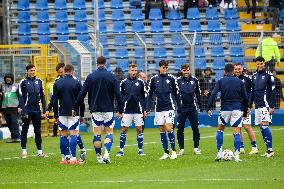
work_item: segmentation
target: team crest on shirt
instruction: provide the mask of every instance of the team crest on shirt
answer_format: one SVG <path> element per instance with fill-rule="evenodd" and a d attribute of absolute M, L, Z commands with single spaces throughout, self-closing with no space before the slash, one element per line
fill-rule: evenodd
<path fill-rule="evenodd" d="M 139 86 L 139 83 L 137 82 L 134 84 L 137 86 Z"/>
<path fill-rule="evenodd" d="M 35 84 L 38 84 L 38 81 L 35 81 Z"/>
<path fill-rule="evenodd" d="M 191 84 L 194 84 L 194 81 L 190 81 Z"/>
<path fill-rule="evenodd" d="M 265 76 L 262 76 L 262 79 L 265 79 Z"/>
<path fill-rule="evenodd" d="M 245 81 L 246 80 L 242 79 L 242 82 L 245 83 Z"/>
<path fill-rule="evenodd" d="M 170 83 L 170 80 L 167 79 L 166 82 L 169 83 Z"/>

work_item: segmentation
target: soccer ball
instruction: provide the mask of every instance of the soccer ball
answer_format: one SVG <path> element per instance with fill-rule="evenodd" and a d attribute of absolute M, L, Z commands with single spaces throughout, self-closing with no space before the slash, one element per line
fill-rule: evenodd
<path fill-rule="evenodd" d="M 225 149 L 222 153 L 222 159 L 225 161 L 231 161 L 232 160 L 234 155 L 232 151 L 228 149 Z"/>

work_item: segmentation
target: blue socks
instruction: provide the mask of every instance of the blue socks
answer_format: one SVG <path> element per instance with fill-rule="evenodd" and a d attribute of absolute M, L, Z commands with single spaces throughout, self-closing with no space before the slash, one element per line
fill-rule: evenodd
<path fill-rule="evenodd" d="M 242 140 L 240 143 L 240 148 L 244 148 L 244 142 Z"/>
<path fill-rule="evenodd" d="M 168 142 L 166 134 L 166 132 L 160 132 L 160 137 L 163 148 L 165 152 L 165 153 L 169 153 L 168 146 Z"/>
<path fill-rule="evenodd" d="M 77 138 L 77 143 L 80 149 L 84 149 L 84 145 L 81 137 L 78 133 Z"/>
<path fill-rule="evenodd" d="M 172 150 L 175 151 L 175 137 L 174 132 L 172 129 L 169 133 L 168 131 L 168 136 Z"/>
<path fill-rule="evenodd" d="M 139 151 L 142 151 L 143 145 L 144 136 L 143 133 L 141 133 L 137 135 L 137 142 Z"/>
<path fill-rule="evenodd" d="M 236 133 L 232 134 L 234 135 L 234 142 L 235 152 L 240 152 L 240 148 L 241 140 L 240 133 Z"/>
<path fill-rule="evenodd" d="M 110 152 L 113 142 L 113 134 L 107 134 L 105 138 L 106 140 L 107 138 L 110 139 L 110 142 L 106 143 L 104 143 L 104 146 L 108 153 Z"/>
<path fill-rule="evenodd" d="M 251 144 L 253 148 L 256 148 L 257 146 L 256 141 L 252 141 Z"/>
<path fill-rule="evenodd" d="M 126 138 L 127 134 L 125 133 L 121 133 L 120 136 L 120 150 L 123 150 L 126 142 Z"/>
<path fill-rule="evenodd" d="M 218 130 L 216 134 L 216 138 L 217 148 L 218 151 L 222 150 L 223 140 L 223 131 L 219 130 Z"/>
<path fill-rule="evenodd" d="M 93 145 L 95 142 L 101 142 L 101 135 L 94 135 L 93 141 Z M 99 156 L 97 155 L 101 155 L 101 146 L 100 148 L 96 148 L 94 145 L 96 155 Z"/>
<path fill-rule="evenodd" d="M 261 131 L 264 141 L 266 144 L 268 150 L 272 150 L 272 135 L 269 127 L 267 126 L 269 125 L 264 125 L 261 127 Z"/>
<path fill-rule="evenodd" d="M 67 137 L 66 136 L 62 136 L 61 134 L 60 139 L 60 148 L 63 160 L 64 159 L 65 159 L 66 154 L 67 156 L 67 150 L 66 152 L 67 148 L 67 145 L 66 147 L 67 141 Z"/>
<path fill-rule="evenodd" d="M 71 135 L 70 138 L 70 146 L 71 156 L 74 158 L 76 158 L 76 153 L 77 139 L 77 135 Z"/>

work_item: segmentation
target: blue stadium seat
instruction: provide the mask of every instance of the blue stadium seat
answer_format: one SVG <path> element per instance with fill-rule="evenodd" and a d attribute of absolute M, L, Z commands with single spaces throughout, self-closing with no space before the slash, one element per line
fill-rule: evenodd
<path fill-rule="evenodd" d="M 167 56 L 167 52 L 165 47 L 157 47 L 155 48 L 154 49 L 154 58 L 166 58 Z"/>
<path fill-rule="evenodd" d="M 113 33 L 125 33 L 126 31 L 125 22 L 123 21 L 116 21 L 115 23 L 114 21 L 113 28 Z"/>
<path fill-rule="evenodd" d="M 182 34 L 172 34 L 171 37 L 171 44 L 174 45 L 184 45 L 184 40 L 181 35 Z"/>
<path fill-rule="evenodd" d="M 152 20 L 162 20 L 163 19 L 162 16 L 161 10 L 158 8 L 154 8 L 150 9 L 149 15 L 149 19 Z"/>
<path fill-rule="evenodd" d="M 19 23 L 18 34 L 19 35 L 31 35 L 31 31 L 30 24 L 26 23 L 21 23 L 20 25 Z"/>
<path fill-rule="evenodd" d="M 88 42 L 89 41 L 89 37 L 88 34 L 77 34 L 76 37 L 77 35 L 77 40 L 79 40 L 81 42 Z"/>
<path fill-rule="evenodd" d="M 132 26 L 132 32 L 143 33 L 145 33 L 145 29 L 144 22 L 142 21 L 133 21 Z"/>
<path fill-rule="evenodd" d="M 105 47 L 109 45 L 108 43 L 108 39 L 106 35 L 99 35 L 99 41 L 103 47 Z"/>
<path fill-rule="evenodd" d="M 103 55 L 107 60 L 110 56 L 109 55 L 109 50 L 106 48 L 104 48 L 103 51 Z"/>
<path fill-rule="evenodd" d="M 213 33 L 215 34 L 209 34 L 209 44 L 212 45 L 222 45 L 223 44 L 222 39 L 222 35 L 221 34 L 217 34 Z"/>
<path fill-rule="evenodd" d="M 39 35 L 38 38 L 39 36 L 38 43 L 41 44 L 49 44 L 50 40 L 50 39 L 49 35 Z"/>
<path fill-rule="evenodd" d="M 280 27 L 280 30 L 283 31 L 284 31 L 284 23 L 282 23 Z"/>
<path fill-rule="evenodd" d="M 117 10 L 112 10 L 112 20 L 115 21 L 120 21 L 125 20 L 124 13 L 123 9 L 115 9 Z"/>
<path fill-rule="evenodd" d="M 187 19 L 190 20 L 200 20 L 200 13 L 198 9 L 199 8 L 194 8 L 196 7 L 192 8 L 188 8 L 187 13 Z"/>
<path fill-rule="evenodd" d="M 237 9 L 235 9 L 227 8 L 226 10 L 225 8 L 224 17 L 226 20 L 229 19 L 238 19 L 239 17 Z"/>
<path fill-rule="evenodd" d="M 152 45 L 165 45 L 165 38 L 163 34 L 154 34 L 152 37 Z"/>
<path fill-rule="evenodd" d="M 236 44 L 242 44 L 242 41 L 240 33 L 230 33 L 229 32 L 228 37 L 229 44 L 235 45 Z"/>
<path fill-rule="evenodd" d="M 59 35 L 69 35 L 69 32 L 68 23 L 57 23 L 56 26 L 56 34 Z"/>
<path fill-rule="evenodd" d="M 136 59 L 137 70 L 139 71 L 143 71 L 144 69 L 144 59 Z"/>
<path fill-rule="evenodd" d="M 21 44 L 31 44 L 31 37 L 29 36 L 19 36 L 19 39 L 18 43 Z"/>
<path fill-rule="evenodd" d="M 183 30 L 181 20 L 171 20 L 170 22 L 170 26 L 169 31 L 172 32 L 182 32 Z"/>
<path fill-rule="evenodd" d="M 224 76 L 224 71 L 222 70 L 214 70 L 215 74 L 215 79 L 216 81 L 220 79 Z"/>
<path fill-rule="evenodd" d="M 136 48 L 135 49 L 134 55 L 135 59 L 140 59 L 144 57 L 145 53 L 144 52 L 144 48 L 138 48 L 140 47 Z"/>
<path fill-rule="evenodd" d="M 207 23 L 208 27 L 207 31 L 208 29 L 208 32 L 221 32 L 220 25 L 220 24 L 219 20 L 208 20 L 208 25 Z"/>
<path fill-rule="evenodd" d="M 194 62 L 195 68 L 196 69 L 205 69 L 207 67 L 206 63 L 206 59 L 204 58 L 195 58 Z"/>
<path fill-rule="evenodd" d="M 243 57 L 244 56 L 244 52 L 243 47 L 239 46 L 232 46 L 234 47 L 230 47 L 230 55 L 232 56 L 239 57 Z"/>
<path fill-rule="evenodd" d="M 117 48 L 116 51 L 115 58 L 120 59 L 124 59 L 128 58 L 128 50 L 124 48 Z"/>
<path fill-rule="evenodd" d="M 119 66 L 122 70 L 124 72 L 128 71 L 128 66 L 129 64 L 128 59 L 116 59 L 117 65 L 118 68 Z"/>
<path fill-rule="evenodd" d="M 142 4 L 141 0 L 129 0 L 129 8 L 132 9 L 139 8 L 143 5 Z M 140 3 L 140 7 L 139 5 Z"/>
<path fill-rule="evenodd" d="M 123 5 L 123 0 L 111 0 L 110 4 L 110 8 L 115 9 L 123 9 L 124 8 Z"/>
<path fill-rule="evenodd" d="M 114 46 L 127 46 L 127 40 L 125 35 L 115 35 L 114 38 Z"/>
<path fill-rule="evenodd" d="M 245 65 L 245 61 L 244 57 L 231 57 L 232 63 L 234 64 L 239 62 L 240 63 L 243 65 Z"/>
<path fill-rule="evenodd" d="M 181 20 L 181 18 L 180 11 L 174 9 L 170 11 L 168 11 L 168 19 L 171 20 Z"/>
<path fill-rule="evenodd" d="M 82 10 L 86 9 L 86 7 L 85 0 L 74 0 L 73 5 L 73 9 L 76 10 Z"/>
<path fill-rule="evenodd" d="M 88 26 L 86 22 L 78 22 L 77 24 L 76 22 L 75 30 L 75 34 L 88 34 Z"/>
<path fill-rule="evenodd" d="M 69 40 L 69 36 L 67 35 L 59 35 L 58 33 L 57 38 L 58 36 L 57 41 L 65 41 Z"/>
<path fill-rule="evenodd" d="M 37 31 L 38 35 L 50 35 L 50 28 L 49 23 L 39 23 L 38 26 L 38 33 Z"/>
<path fill-rule="evenodd" d="M 49 16 L 48 11 L 37 11 L 37 22 L 40 23 L 47 23 L 51 20 L 49 20 Z"/>
<path fill-rule="evenodd" d="M 46 0 L 37 0 L 36 3 L 36 10 L 48 10 L 48 1 Z"/>
<path fill-rule="evenodd" d="M 56 11 L 55 14 L 55 22 L 58 22 L 56 23 L 61 22 L 68 22 L 68 18 L 67 11 L 65 10 L 61 10 L 63 11 Z"/>
<path fill-rule="evenodd" d="M 203 45 L 204 41 L 203 43 L 203 39 L 202 34 L 197 34 L 196 38 L 195 45 Z"/>
<path fill-rule="evenodd" d="M 213 60 L 212 68 L 215 69 L 222 69 L 223 70 L 226 63 L 224 59 L 224 57 L 215 57 Z"/>
<path fill-rule="evenodd" d="M 150 31 L 154 33 L 159 33 L 164 32 L 163 25 L 162 21 L 151 21 L 151 26 Z"/>
<path fill-rule="evenodd" d="M 135 21 L 142 20 L 140 21 L 144 20 L 144 16 L 145 17 L 143 13 L 142 14 L 142 9 L 131 9 L 130 19 L 133 21 Z"/>
<path fill-rule="evenodd" d="M 185 47 L 184 46 L 181 46 L 177 47 L 173 47 L 173 57 L 176 58 L 185 58 L 186 56 Z"/>
<path fill-rule="evenodd" d="M 73 11 L 75 12 L 74 17 L 74 21 L 77 22 L 87 22 L 88 21 L 87 16 L 87 14 L 85 10 L 76 10 L 78 11 Z"/>
<path fill-rule="evenodd" d="M 214 46 L 212 47 L 211 48 L 211 56 L 214 57 L 224 57 L 224 51 L 222 46 Z"/>
<path fill-rule="evenodd" d="M 66 0 L 55 0 L 54 7 L 55 10 L 67 10 L 67 5 Z"/>
<path fill-rule="evenodd" d="M 29 11 L 30 9 L 30 7 L 29 0 L 19 0 L 17 6 L 17 10 L 20 11 Z"/>
<path fill-rule="evenodd" d="M 205 16 L 206 20 L 219 20 L 218 12 L 217 7 L 210 7 L 212 8 L 208 7 L 210 8 L 206 8 L 206 12 Z"/>
<path fill-rule="evenodd" d="M 188 29 L 189 32 L 201 32 L 202 30 L 200 20 L 189 20 Z"/>
<path fill-rule="evenodd" d="M 181 65 L 186 64 L 186 59 L 184 58 L 179 58 L 175 59 L 174 69 L 176 70 L 180 70 L 181 69 Z"/>
<path fill-rule="evenodd" d="M 98 0 L 98 5 L 99 9 L 104 9 L 105 8 L 104 5 L 104 0 Z M 93 0 L 93 1 L 94 1 L 95 0 Z"/>
<path fill-rule="evenodd" d="M 133 41 L 133 45 L 136 46 L 141 46 L 142 45 L 138 39 L 137 38 L 136 36 Z M 146 42 L 146 40 L 145 35 L 143 35 L 139 34 L 139 35 L 144 42 Z"/>
<path fill-rule="evenodd" d="M 105 22 L 99 22 L 99 33 L 107 33 L 107 27 Z"/>
<path fill-rule="evenodd" d="M 226 31 L 240 31 L 241 29 L 238 23 L 238 20 L 227 20 L 226 23 Z"/>
<path fill-rule="evenodd" d="M 202 57 L 205 57 L 205 52 L 204 47 L 195 47 L 194 54 L 195 57 L 200 57 L 198 58 Z"/>
<path fill-rule="evenodd" d="M 282 8 L 282 10 L 280 12 L 280 19 L 284 20 L 284 8 Z"/>
<path fill-rule="evenodd" d="M 98 13 L 99 11 L 99 15 L 97 16 L 99 16 L 99 20 L 100 22 L 105 21 L 106 21 L 105 12 L 103 9 L 99 9 Z"/>
<path fill-rule="evenodd" d="M 18 18 L 17 22 L 20 23 L 30 23 L 31 22 L 30 18 L 30 14 L 29 11 L 19 11 L 18 14 Z"/>

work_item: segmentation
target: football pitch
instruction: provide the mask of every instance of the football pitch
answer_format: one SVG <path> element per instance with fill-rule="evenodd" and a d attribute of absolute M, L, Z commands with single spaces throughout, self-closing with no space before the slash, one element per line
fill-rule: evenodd
<path fill-rule="evenodd" d="M 273 138 L 273 146 L 275 153 L 275 157 L 269 158 L 259 156 L 265 152 L 264 143 L 260 133 L 258 127 L 253 127 L 257 137 L 257 143 L 261 154 L 255 155 L 247 155 L 251 148 L 247 134 L 244 132 L 246 154 L 241 155 L 242 162 L 237 163 L 233 161 L 229 162 L 215 162 L 216 150 L 215 136 L 216 128 L 200 128 L 201 135 L 200 148 L 202 151 L 202 155 L 193 155 L 193 149 L 192 132 L 190 128 L 185 129 L 185 156 L 180 156 L 175 160 L 158 160 L 163 154 L 163 152 L 158 129 L 152 129 L 146 128 L 144 132 L 144 152 L 148 155 L 140 157 L 137 155 L 136 132 L 134 129 L 130 129 L 128 133 L 125 151 L 125 156 L 121 157 L 114 156 L 119 149 L 119 130 L 114 130 L 114 143 L 111 154 L 111 164 L 98 164 L 96 160 L 92 145 L 93 133 L 81 133 L 87 152 L 86 164 L 82 165 L 60 165 L 61 156 L 59 152 L 59 137 L 43 137 L 43 150 L 51 157 L 44 159 L 31 155 L 36 155 L 36 147 L 33 139 L 29 139 L 27 144 L 28 158 L 24 159 L 19 158 L 21 150 L 19 144 L 7 144 L 4 140 L 0 142 L 0 188 L 46 188 L 50 189 L 55 188 L 138 188 L 167 188 L 171 189 L 178 188 L 262 188 L 284 188 L 284 127 L 271 127 Z M 233 141 L 232 130 L 228 127 L 225 131 L 223 149 L 227 148 L 233 150 Z"/>

